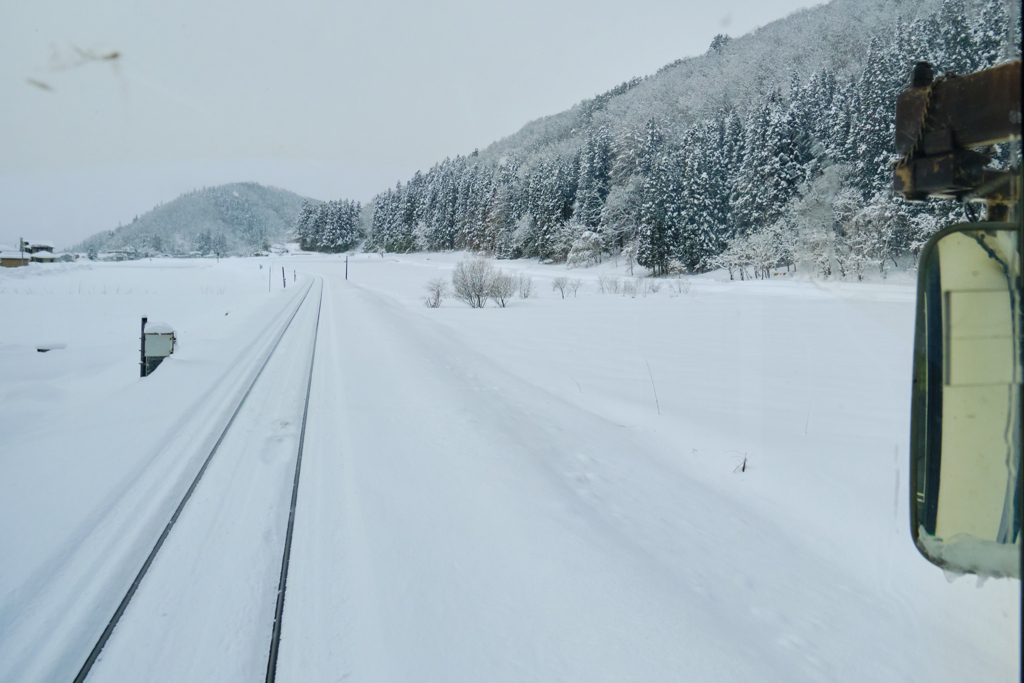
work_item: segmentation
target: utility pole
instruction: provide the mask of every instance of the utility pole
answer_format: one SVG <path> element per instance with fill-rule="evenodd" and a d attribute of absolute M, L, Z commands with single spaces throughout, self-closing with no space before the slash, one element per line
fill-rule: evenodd
<path fill-rule="evenodd" d="M 282 265 L 282 278 L 283 288 L 286 288 L 286 278 L 285 269 Z"/>
<path fill-rule="evenodd" d="M 345 280 L 348 280 L 348 256 L 346 253 L 345 260 Z"/>

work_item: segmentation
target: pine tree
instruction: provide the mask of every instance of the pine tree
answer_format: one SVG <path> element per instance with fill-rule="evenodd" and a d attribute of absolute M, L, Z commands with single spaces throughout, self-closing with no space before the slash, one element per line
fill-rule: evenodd
<path fill-rule="evenodd" d="M 655 276 L 666 273 L 676 245 L 677 237 L 675 222 L 678 216 L 673 200 L 679 194 L 675 191 L 674 182 L 678 173 L 677 158 L 665 150 L 655 159 L 647 159 L 644 165 L 648 167 L 643 186 L 643 202 L 641 209 L 637 259 L 639 264 L 652 270 Z"/>
<path fill-rule="evenodd" d="M 734 190 L 732 194 L 731 211 L 735 226 L 734 231 L 735 235 L 743 235 L 755 229 L 759 223 L 759 215 L 762 208 L 759 196 L 760 164 L 764 162 L 766 155 L 763 148 L 764 139 L 771 113 L 771 103 L 769 98 L 764 98 L 758 105 L 750 109 L 744 127 L 744 147 L 741 165 L 734 180 Z"/>
<path fill-rule="evenodd" d="M 723 154 L 724 122 L 710 121 L 691 128 L 683 143 L 687 151 L 680 180 L 682 184 L 678 206 L 678 237 L 673 255 L 691 272 L 702 272 L 711 268 L 715 257 L 725 248 L 725 236 L 728 230 L 727 171 Z"/>
<path fill-rule="evenodd" d="M 1005 36 L 1007 21 L 1005 2 L 1001 0 L 988 0 L 981 11 L 977 25 L 973 28 L 973 38 L 979 55 L 979 68 L 988 68 L 995 65 L 999 60 L 1001 51 Z"/>
<path fill-rule="evenodd" d="M 852 124 L 852 108 L 850 100 L 843 90 L 837 90 L 829 109 L 824 115 L 823 128 L 821 140 L 826 157 L 836 163 L 848 163 L 853 160 L 848 151 L 853 147 L 850 143 L 850 136 Z"/>
<path fill-rule="evenodd" d="M 724 203 L 723 212 L 725 214 L 723 236 L 726 240 L 733 238 L 738 232 L 737 219 L 733 209 L 739 203 L 741 174 L 744 168 L 745 140 L 745 133 L 741 116 L 734 108 L 727 113 L 724 123 L 721 158 L 724 166 L 725 190 L 721 199 Z"/>
<path fill-rule="evenodd" d="M 887 44 L 876 38 L 871 41 L 865 71 L 858 84 L 857 115 L 850 132 L 850 137 L 856 144 L 851 158 L 854 163 L 856 181 L 866 196 L 890 186 L 890 168 L 894 155 L 892 144 L 895 132 L 895 99 L 904 84 L 907 63 L 896 53 L 897 43 L 893 40 Z"/>
<path fill-rule="evenodd" d="M 944 72 L 965 75 L 973 72 L 977 69 L 980 62 L 977 45 L 967 17 L 967 12 L 963 0 L 944 0 L 939 15 L 942 52 L 939 62 Z"/>
<path fill-rule="evenodd" d="M 588 136 L 581 151 L 579 163 L 579 175 L 577 183 L 575 215 L 578 222 L 588 227 L 598 227 L 604 201 L 607 196 L 610 176 L 610 147 L 606 130 L 602 127 L 595 134 Z"/>
<path fill-rule="evenodd" d="M 543 162 L 533 180 L 536 194 L 534 200 L 533 217 L 537 231 L 537 254 L 543 259 L 562 261 L 566 258 L 572 242 L 567 243 L 563 228 L 573 216 L 578 171 L 575 159 L 562 159 L 556 158 L 549 162 Z"/>
<path fill-rule="evenodd" d="M 296 221 L 295 230 L 297 236 L 300 244 L 300 248 L 307 251 L 315 250 L 316 246 L 316 236 L 314 230 L 314 207 L 309 201 L 303 201 L 301 209 Z"/>
<path fill-rule="evenodd" d="M 795 193 L 801 174 L 800 164 L 801 154 L 791 112 L 777 91 L 772 91 L 748 117 L 744 161 L 737 183 L 737 199 L 733 205 L 733 212 L 739 235 L 773 224 L 781 216 L 786 203 Z"/>

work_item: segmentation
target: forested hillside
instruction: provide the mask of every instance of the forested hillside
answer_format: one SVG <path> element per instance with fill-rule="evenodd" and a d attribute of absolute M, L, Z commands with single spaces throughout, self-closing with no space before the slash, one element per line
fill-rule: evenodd
<path fill-rule="evenodd" d="M 304 204 L 317 204 L 289 191 L 248 182 L 205 188 L 187 193 L 138 217 L 129 224 L 91 236 L 73 249 L 84 252 L 131 248 L 141 253 L 187 253 L 191 251 L 221 254 L 250 254 L 288 239 Z"/>
<path fill-rule="evenodd" d="M 368 249 L 395 251 L 471 249 L 503 258 L 530 257 L 581 265 L 623 249 L 656 274 L 726 267 L 738 276 L 765 273 L 773 266 L 801 264 L 823 275 L 836 268 L 844 278 L 912 262 L 925 237 L 962 208 L 951 202 L 909 205 L 890 191 L 895 99 L 916 61 L 931 61 L 939 74 L 962 74 L 993 65 L 1020 48 L 1019 31 L 1012 49 L 1007 45 L 1006 0 L 835 0 L 829 4 L 801 11 L 740 38 L 719 35 L 704 55 L 674 62 L 648 78 L 634 79 L 562 113 L 529 123 L 519 132 L 471 154 L 448 159 L 373 199 Z M 995 150 L 996 163 L 1005 162 L 1006 150 Z"/>
<path fill-rule="evenodd" d="M 361 218 L 362 210 L 361 203 L 347 200 L 336 200 L 323 203 L 304 203 L 295 225 L 295 236 L 299 241 L 301 248 L 305 250 L 335 253 L 346 251 L 358 245 L 364 236 Z"/>

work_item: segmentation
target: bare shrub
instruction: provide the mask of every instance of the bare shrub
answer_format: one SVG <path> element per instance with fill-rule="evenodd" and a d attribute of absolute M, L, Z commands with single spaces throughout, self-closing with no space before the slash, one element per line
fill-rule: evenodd
<path fill-rule="evenodd" d="M 556 290 L 560 292 L 562 298 L 565 299 L 565 292 L 569 285 L 569 278 L 562 276 L 554 279 L 552 283 L 552 291 Z"/>
<path fill-rule="evenodd" d="M 645 297 L 649 294 L 658 293 L 662 287 L 662 283 L 651 279 L 637 276 L 633 278 L 622 281 L 621 286 L 623 296 L 628 296 L 634 298 L 638 296 Z"/>
<path fill-rule="evenodd" d="M 428 282 L 425 286 L 428 295 L 424 298 L 425 305 L 429 308 L 439 308 L 443 299 L 447 297 L 450 293 L 450 289 L 447 281 L 442 278 L 436 278 Z"/>
<path fill-rule="evenodd" d="M 635 290 L 637 294 L 645 298 L 649 294 L 658 293 L 661 288 L 661 283 L 656 280 L 652 280 L 648 278 L 636 277 L 635 280 Z"/>
<path fill-rule="evenodd" d="M 690 294 L 692 290 L 692 283 L 687 279 L 679 278 L 668 281 L 670 291 L 678 295 L 686 294 Z"/>
<path fill-rule="evenodd" d="M 607 274 L 599 275 L 598 282 L 599 289 L 601 293 L 618 294 L 621 289 L 621 284 L 619 278 L 613 275 Z"/>
<path fill-rule="evenodd" d="M 572 292 L 574 297 L 576 297 L 578 290 L 582 285 L 582 279 L 572 279 L 568 281 L 568 286 Z"/>
<path fill-rule="evenodd" d="M 490 297 L 502 308 L 506 307 L 508 302 L 516 293 L 518 286 L 517 278 L 500 270 L 491 278 L 490 293 Z"/>
<path fill-rule="evenodd" d="M 517 290 L 521 299 L 527 299 L 531 296 L 532 290 L 532 279 L 530 276 L 520 273 L 517 279 Z"/>
<path fill-rule="evenodd" d="M 476 257 L 471 259 L 460 261 L 456 266 L 452 274 L 452 283 L 455 297 L 465 302 L 473 308 L 483 308 L 491 294 L 491 287 L 495 272 L 493 266 L 484 258 Z"/>

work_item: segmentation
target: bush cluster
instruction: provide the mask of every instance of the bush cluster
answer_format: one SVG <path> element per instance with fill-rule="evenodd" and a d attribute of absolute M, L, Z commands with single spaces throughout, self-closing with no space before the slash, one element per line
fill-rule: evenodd
<path fill-rule="evenodd" d="M 532 289 L 532 279 L 528 276 L 521 274 L 517 276 L 505 273 L 496 268 L 485 258 L 477 257 L 459 262 L 452 273 L 451 290 L 443 279 L 430 280 L 426 286 L 425 305 L 431 308 L 439 307 L 443 299 L 451 293 L 458 299 L 465 302 L 473 308 L 483 308 L 489 299 L 493 299 L 498 306 L 504 308 L 517 294 L 524 299 L 530 296 Z"/>

